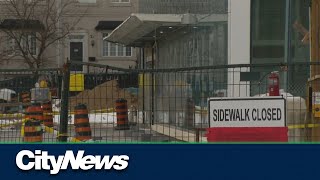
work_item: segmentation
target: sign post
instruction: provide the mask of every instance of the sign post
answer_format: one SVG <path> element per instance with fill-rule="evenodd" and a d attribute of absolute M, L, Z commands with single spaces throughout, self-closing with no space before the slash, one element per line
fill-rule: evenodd
<path fill-rule="evenodd" d="M 207 134 L 209 142 L 288 142 L 288 134 L 287 136 L 288 129 L 286 126 L 286 100 L 282 97 L 264 97 L 262 98 L 215 98 L 209 99 L 208 106 L 209 123 L 210 127 Z"/>

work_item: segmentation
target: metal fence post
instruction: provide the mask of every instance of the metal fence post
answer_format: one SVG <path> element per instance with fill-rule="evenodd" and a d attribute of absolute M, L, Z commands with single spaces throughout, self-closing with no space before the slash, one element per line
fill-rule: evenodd
<path fill-rule="evenodd" d="M 289 68 L 288 72 L 284 72 L 285 78 L 284 90 L 288 92 L 290 89 L 289 84 L 292 82 L 289 82 L 293 79 L 291 78 L 292 74 L 292 56 L 291 52 L 292 44 L 291 46 L 292 38 L 292 21 L 292 1 L 290 0 L 286 0 L 286 10 L 285 15 L 286 13 L 285 30 L 285 62 L 290 65 Z"/>
<path fill-rule="evenodd" d="M 69 100 L 70 76 L 70 63 L 68 62 L 64 65 L 63 74 L 63 80 L 62 93 L 61 102 L 60 121 L 60 125 L 59 130 L 60 134 L 58 138 L 59 142 L 67 142 L 68 138 L 67 134 L 68 132 L 68 113 L 69 115 L 68 106 Z"/>
<path fill-rule="evenodd" d="M 155 103 L 154 105 L 155 101 L 155 82 L 154 82 L 155 80 L 154 71 L 152 71 L 151 76 L 151 89 L 152 87 L 151 94 L 151 120 L 150 124 L 153 125 L 154 125 L 155 109 Z M 152 48 L 152 70 L 156 69 L 155 68 L 155 48 Z"/>

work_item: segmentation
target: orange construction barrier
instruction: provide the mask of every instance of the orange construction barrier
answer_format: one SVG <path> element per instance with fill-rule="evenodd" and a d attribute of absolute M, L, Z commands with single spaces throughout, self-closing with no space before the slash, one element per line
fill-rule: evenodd
<path fill-rule="evenodd" d="M 75 138 L 81 141 L 84 141 L 92 139 L 92 134 L 89 120 L 88 111 L 86 105 L 82 104 L 80 104 L 75 107 L 75 123 L 74 121 L 76 136 Z"/>
<path fill-rule="evenodd" d="M 127 100 L 123 99 L 119 99 L 116 101 L 116 105 L 117 121 L 117 125 L 116 129 L 119 130 L 126 130 L 130 129 L 129 125 L 128 116 L 128 111 Z"/>
<path fill-rule="evenodd" d="M 21 102 L 24 103 L 30 103 L 31 101 L 31 93 L 29 92 L 23 92 L 19 95 L 21 95 Z M 26 109 L 29 107 L 25 105 L 24 104 L 23 108 Z"/>
<path fill-rule="evenodd" d="M 25 122 L 24 129 L 24 134 L 23 141 L 26 142 L 34 143 L 37 142 L 42 142 L 43 140 L 43 132 L 42 130 L 40 121 L 31 119 L 33 120 L 28 120 Z"/>
<path fill-rule="evenodd" d="M 27 108 L 25 114 L 25 118 L 30 120 L 31 119 L 39 121 L 41 123 L 43 123 L 43 111 L 41 107 L 41 104 L 39 103 L 33 103 L 32 105 Z"/>
<path fill-rule="evenodd" d="M 43 114 L 44 112 L 43 118 L 43 122 L 45 126 L 49 127 L 53 127 L 53 118 L 52 103 L 50 102 L 46 102 L 48 103 L 43 103 L 42 106 Z"/>

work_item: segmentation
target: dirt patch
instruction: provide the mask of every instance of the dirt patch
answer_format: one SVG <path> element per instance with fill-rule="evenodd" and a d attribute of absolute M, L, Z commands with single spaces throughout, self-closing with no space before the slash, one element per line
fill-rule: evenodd
<path fill-rule="evenodd" d="M 89 111 L 90 110 L 99 110 L 104 109 L 115 108 L 115 103 L 119 98 L 123 98 L 127 100 L 128 102 L 128 106 L 129 108 L 132 104 L 133 105 L 137 106 L 138 102 L 137 101 L 137 96 L 123 89 L 119 89 L 118 86 L 118 82 L 116 80 L 110 81 L 109 81 L 98 86 L 91 90 L 86 90 L 82 92 L 76 96 L 69 99 L 69 109 L 73 110 L 75 106 L 79 104 L 79 103 L 87 105 Z"/>

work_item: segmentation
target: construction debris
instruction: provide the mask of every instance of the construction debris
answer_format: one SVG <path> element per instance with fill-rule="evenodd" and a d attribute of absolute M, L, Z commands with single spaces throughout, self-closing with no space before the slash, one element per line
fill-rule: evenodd
<path fill-rule="evenodd" d="M 84 104 L 87 106 L 89 111 L 113 108 L 115 107 L 115 103 L 119 98 L 123 98 L 127 100 L 128 102 L 128 106 L 135 105 L 136 107 L 138 102 L 137 95 L 133 94 L 128 91 L 127 90 L 118 88 L 118 84 L 117 80 L 112 80 L 95 87 L 94 89 L 90 90 L 86 90 L 80 93 L 76 96 L 70 98 L 69 101 L 69 109 L 73 110 L 75 106 L 79 104 L 79 103 Z"/>

